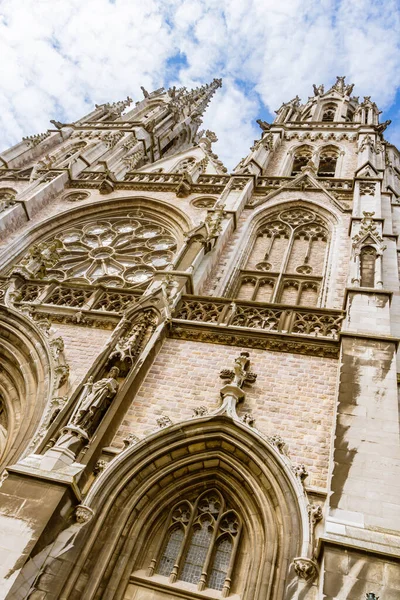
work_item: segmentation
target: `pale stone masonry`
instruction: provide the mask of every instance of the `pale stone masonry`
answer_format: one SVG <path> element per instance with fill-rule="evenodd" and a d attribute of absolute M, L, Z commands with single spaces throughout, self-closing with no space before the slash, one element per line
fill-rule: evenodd
<path fill-rule="evenodd" d="M 400 177 L 400 152 L 383 138 L 388 122 L 380 123 L 378 106 L 368 97 L 360 100 L 342 76 L 330 87 L 316 86 L 305 104 L 297 97 L 281 106 L 272 124 L 259 120 L 262 135 L 230 174 L 214 152 L 215 133 L 200 130 L 202 115 L 222 80 L 195 89 L 143 90 L 144 99 L 100 105 L 75 123 L 57 123 L 45 133 L 30 136 L 0 155 L 0 598 L 11 600 L 187 600 L 228 598 L 242 600 L 397 600 L 400 596 L 400 457 L 398 397 Z"/>

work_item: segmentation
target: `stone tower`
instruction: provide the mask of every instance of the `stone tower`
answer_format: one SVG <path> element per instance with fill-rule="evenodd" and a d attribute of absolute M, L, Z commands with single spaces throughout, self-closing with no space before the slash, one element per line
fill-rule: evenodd
<path fill-rule="evenodd" d="M 340 76 L 331 88 L 317 87 L 304 105 L 297 97 L 281 106 L 272 125 L 260 120 L 261 137 L 230 175 L 213 151 L 214 132 L 199 130 L 206 107 L 221 81 L 193 89 L 157 89 L 132 107 L 132 100 L 102 105 L 75 123 L 52 122 L 54 129 L 27 138 L 0 156 L 0 355 L 0 462 L 0 597 L 15 600 L 190 600 L 228 598 L 238 600 L 394 600 L 400 598 L 400 457 L 396 353 L 400 332 L 400 312 L 397 238 L 400 227 L 400 153 L 384 139 L 376 103 L 352 96 L 353 88 Z"/>

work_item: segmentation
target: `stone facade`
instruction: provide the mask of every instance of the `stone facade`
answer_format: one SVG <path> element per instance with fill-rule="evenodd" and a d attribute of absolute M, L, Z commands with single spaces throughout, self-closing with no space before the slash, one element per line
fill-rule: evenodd
<path fill-rule="evenodd" d="M 400 463 L 397 350 L 400 332 L 398 250 L 400 179 L 400 152 L 386 141 L 377 106 L 367 97 L 361 101 L 341 76 L 331 88 L 317 87 L 304 105 L 297 97 L 281 106 L 272 124 L 260 120 L 261 136 L 230 175 L 213 150 L 214 132 L 199 130 L 202 115 L 221 80 L 195 89 L 143 90 L 144 98 L 132 107 L 132 99 L 100 106 L 73 124 L 53 122 L 54 129 L 28 138 L 0 155 L 0 402 L 0 598 L 11 600 L 175 600 L 179 599 L 288 600 L 396 600 L 400 595 Z"/>

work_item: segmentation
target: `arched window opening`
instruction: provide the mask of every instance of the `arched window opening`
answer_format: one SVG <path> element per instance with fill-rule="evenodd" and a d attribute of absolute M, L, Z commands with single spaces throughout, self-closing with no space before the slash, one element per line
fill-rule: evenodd
<path fill-rule="evenodd" d="M 168 578 L 171 584 L 180 581 L 196 585 L 200 591 L 209 588 L 222 591 L 222 596 L 227 596 L 231 586 L 231 577 L 241 529 L 241 522 L 236 512 L 228 507 L 226 501 L 217 490 L 208 490 L 200 495 L 192 502 L 186 500 L 173 507 L 167 522 L 167 531 L 161 545 L 160 557 L 151 562 L 158 565 L 155 572 Z M 153 575 L 153 566 L 149 567 L 149 575 Z"/>
<path fill-rule="evenodd" d="M 354 110 L 349 107 L 346 114 L 346 122 L 353 122 L 354 118 L 354 114 L 355 114 Z"/>
<path fill-rule="evenodd" d="M 302 172 L 302 168 L 306 166 L 308 162 L 312 159 L 312 152 L 311 148 L 307 147 L 300 148 L 296 150 L 293 160 L 292 168 L 291 172 L 291 176 L 296 176 Z"/>
<path fill-rule="evenodd" d="M 321 152 L 319 162 L 318 171 L 317 175 L 320 177 L 335 177 L 338 157 L 338 152 L 336 148 L 326 148 Z"/>
<path fill-rule="evenodd" d="M 234 296 L 240 300 L 310 306 L 317 306 L 329 239 L 329 233 L 327 225 L 324 220 L 311 210 L 303 208 L 294 208 L 274 213 L 258 230 L 245 267 L 240 273 Z"/>
<path fill-rule="evenodd" d="M 336 104 L 329 104 L 324 107 L 324 108 L 322 116 L 322 121 L 325 122 L 334 122 L 335 120 L 336 111 L 337 107 Z"/>
<path fill-rule="evenodd" d="M 174 566 L 184 539 L 184 531 L 180 528 L 176 528 L 170 532 L 166 545 L 159 564 L 158 573 L 165 576 L 169 576 L 172 571 Z"/>
<path fill-rule="evenodd" d="M 361 282 L 360 280 L 361 287 L 375 287 L 375 266 L 377 254 L 376 249 L 372 246 L 366 246 L 362 248 L 360 256 L 360 264 Z"/>

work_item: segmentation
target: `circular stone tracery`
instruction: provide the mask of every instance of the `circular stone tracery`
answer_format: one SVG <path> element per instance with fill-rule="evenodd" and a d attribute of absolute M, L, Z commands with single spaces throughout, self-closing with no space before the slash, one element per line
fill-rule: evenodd
<path fill-rule="evenodd" d="M 102 283 L 115 286 L 140 284 L 150 279 L 157 269 L 165 269 L 172 261 L 177 244 L 176 239 L 167 228 L 140 215 L 135 214 L 124 217 L 115 217 L 105 220 L 90 222 L 79 227 L 70 228 L 54 237 L 62 243 L 62 248 L 58 251 L 59 259 L 47 272 L 47 276 L 62 280 L 71 280 L 87 283 Z"/>

